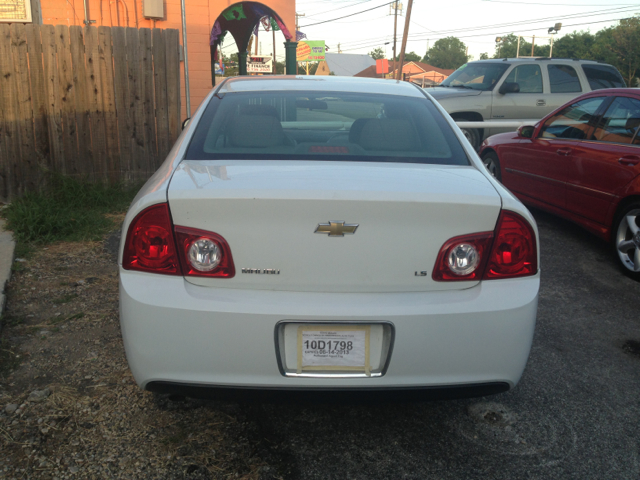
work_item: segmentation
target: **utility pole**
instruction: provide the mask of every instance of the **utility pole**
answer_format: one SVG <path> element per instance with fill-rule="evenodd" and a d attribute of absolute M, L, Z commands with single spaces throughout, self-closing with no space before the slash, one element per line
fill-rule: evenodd
<path fill-rule="evenodd" d="M 339 54 L 342 53 L 340 46 L 342 44 L 338 43 L 338 52 Z"/>
<path fill-rule="evenodd" d="M 277 74 L 276 61 L 276 46 L 275 29 L 272 28 L 273 40 L 273 62 L 272 64 L 273 74 Z"/>
<path fill-rule="evenodd" d="M 304 14 L 297 14 L 296 12 L 296 31 L 295 36 L 297 41 L 297 31 L 299 31 L 299 17 L 303 17 L 306 15 Z M 296 58 L 296 74 L 298 74 L 298 62 Z"/>
<path fill-rule="evenodd" d="M 535 39 L 535 35 L 533 35 L 532 39 L 531 56 L 532 58 L 534 55 L 534 51 Z"/>
<path fill-rule="evenodd" d="M 413 0 L 409 0 L 409 2 L 406 13 L 405 20 L 405 24 L 401 49 L 400 58 L 400 67 L 396 78 L 398 81 L 401 77 L 401 72 L 404 61 L 409 28 L 411 12 L 412 8 Z"/>
<path fill-rule="evenodd" d="M 394 3 L 394 26 L 393 49 L 393 69 L 394 75 L 398 76 L 397 75 L 397 74 L 396 67 L 397 69 L 396 60 L 396 49 L 397 27 L 397 20 L 398 4 L 398 0 Z"/>

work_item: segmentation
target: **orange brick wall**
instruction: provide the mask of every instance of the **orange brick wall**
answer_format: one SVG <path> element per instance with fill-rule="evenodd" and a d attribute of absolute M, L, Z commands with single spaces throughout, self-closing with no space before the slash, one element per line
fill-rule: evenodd
<path fill-rule="evenodd" d="M 229 0 L 185 0 L 191 107 L 192 114 L 212 88 L 209 37 L 210 31 L 218 16 L 229 6 L 240 2 Z M 95 26 L 125 26 L 143 28 L 154 28 L 154 21 L 142 17 L 142 0 L 87 0 L 90 20 L 95 20 Z M 82 0 L 41 0 L 43 24 L 83 25 L 84 17 L 84 5 Z M 275 11 L 282 19 L 290 33 L 295 36 L 295 0 L 262 0 L 261 3 Z M 181 0 L 164 0 L 165 19 L 155 21 L 155 27 L 179 29 L 182 44 Z M 184 88 L 184 63 L 181 63 L 182 117 L 186 119 L 186 108 Z M 277 45 L 278 53 L 284 52 L 284 46 Z M 226 43 L 232 41 L 230 36 Z"/>

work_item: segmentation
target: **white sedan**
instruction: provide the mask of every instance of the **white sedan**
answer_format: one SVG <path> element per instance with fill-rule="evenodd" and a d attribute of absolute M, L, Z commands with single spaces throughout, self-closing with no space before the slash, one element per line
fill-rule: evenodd
<path fill-rule="evenodd" d="M 526 365 L 534 332 L 539 290 L 539 256 L 537 226 L 527 209 L 491 176 L 448 114 L 426 93 L 409 83 L 358 78 L 265 76 L 228 79 L 211 92 L 183 132 L 163 165 L 139 192 L 126 216 L 120 250 L 120 318 L 128 362 L 139 386 L 151 391 L 201 396 L 257 390 L 322 392 L 418 390 L 437 397 L 486 395 L 506 391 L 517 384 Z"/>

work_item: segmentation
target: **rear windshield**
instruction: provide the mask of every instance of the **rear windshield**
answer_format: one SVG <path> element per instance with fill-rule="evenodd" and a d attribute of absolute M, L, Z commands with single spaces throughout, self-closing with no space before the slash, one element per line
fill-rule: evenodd
<path fill-rule="evenodd" d="M 583 65 L 582 66 L 584 72 L 587 77 L 590 86 L 592 90 L 608 88 L 624 88 L 626 85 L 621 75 L 614 67 L 605 65 Z"/>
<path fill-rule="evenodd" d="M 190 160 L 225 159 L 269 160 L 273 159 L 424 163 L 456 165 L 470 165 L 469 161 L 452 129 L 429 99 L 398 96 L 327 92 L 252 92 L 248 93 L 227 93 L 213 97 L 197 127 L 185 157 Z"/>

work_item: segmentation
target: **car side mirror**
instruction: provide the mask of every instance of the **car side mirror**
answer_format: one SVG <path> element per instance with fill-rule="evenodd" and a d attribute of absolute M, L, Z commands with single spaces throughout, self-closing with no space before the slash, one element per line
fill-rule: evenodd
<path fill-rule="evenodd" d="M 522 126 L 517 129 L 517 132 L 518 136 L 525 138 L 532 138 L 535 128 L 534 126 Z"/>
<path fill-rule="evenodd" d="M 184 130 L 186 128 L 190 121 L 190 118 L 185 119 L 182 123 L 182 130 Z"/>
<path fill-rule="evenodd" d="M 514 82 L 504 82 L 501 86 L 499 90 L 500 95 L 501 94 L 514 93 L 518 93 L 520 92 L 520 88 L 518 83 Z"/>

